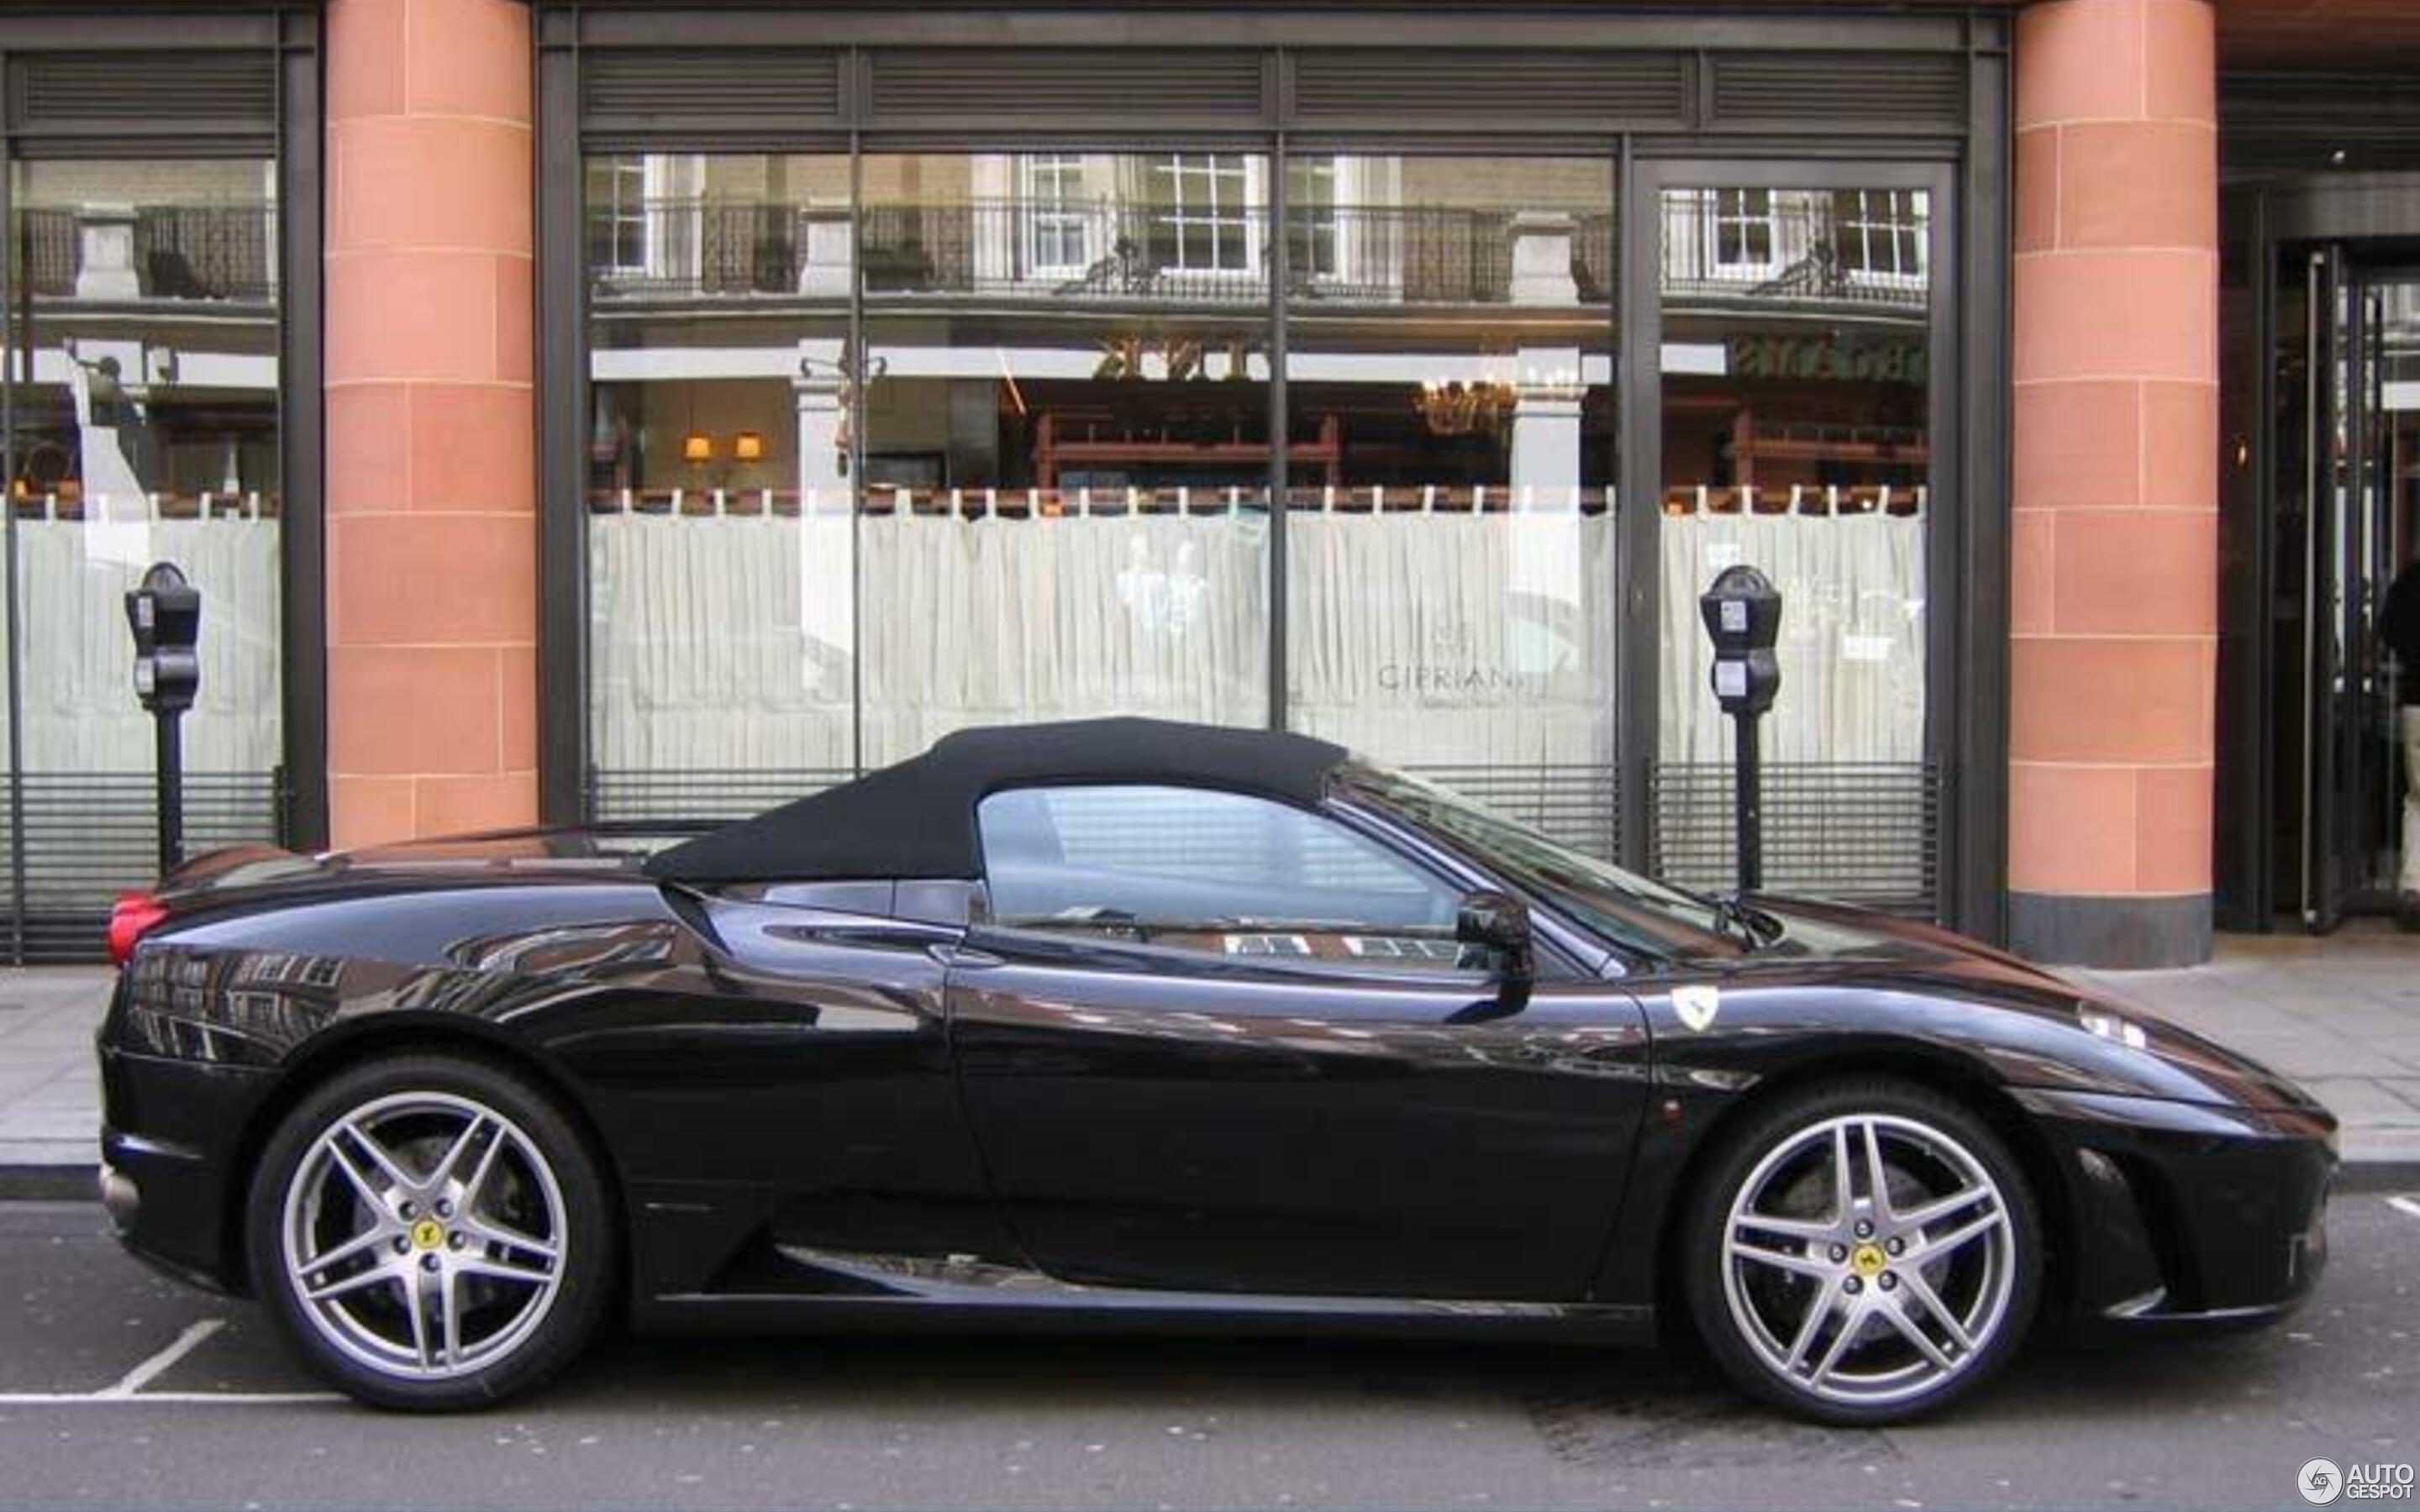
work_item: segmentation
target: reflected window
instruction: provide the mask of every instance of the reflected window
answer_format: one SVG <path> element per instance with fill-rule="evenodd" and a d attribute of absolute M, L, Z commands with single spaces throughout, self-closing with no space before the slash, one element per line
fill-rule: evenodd
<path fill-rule="evenodd" d="M 1026 209 L 1026 264 L 1035 271 L 1062 273 L 1079 270 L 1092 261 L 1085 192 L 1085 162 L 1082 155 L 1063 152 L 1029 155 L 1019 160 Z"/>
<path fill-rule="evenodd" d="M 1711 224 L 1714 264 L 1724 269 L 1764 270 L 1775 264 L 1777 239 L 1773 191 L 1762 189 L 1712 191 Z"/>
<path fill-rule="evenodd" d="M 1340 210 L 1340 159 L 1330 156 L 1297 156 L 1288 160 L 1289 243 L 1287 249 L 1289 271 L 1296 279 L 1333 280 L 1342 277 L 1344 231 Z"/>
<path fill-rule="evenodd" d="M 1834 195 L 1832 209 L 1839 265 L 1852 275 L 1896 279 L 1922 279 L 1926 272 L 1926 216 L 1920 191 L 1842 191 Z"/>
<path fill-rule="evenodd" d="M 650 265 L 648 160 L 632 155 L 592 159 L 588 167 L 589 227 L 589 260 L 592 270 L 603 273 L 644 273 Z"/>
<path fill-rule="evenodd" d="M 1149 250 L 1156 266 L 1186 271 L 1246 271 L 1256 266 L 1259 227 L 1252 210 L 1257 161 L 1240 153 L 1169 153 L 1151 162 L 1154 189 L 1151 204 Z"/>

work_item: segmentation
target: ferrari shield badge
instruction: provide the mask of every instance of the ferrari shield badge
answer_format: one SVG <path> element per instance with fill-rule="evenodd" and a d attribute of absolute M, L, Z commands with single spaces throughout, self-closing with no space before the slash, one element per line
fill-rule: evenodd
<path fill-rule="evenodd" d="M 1686 1027 L 1693 1031 L 1703 1031 L 1714 1022 L 1720 1008 L 1720 988 L 1711 985 L 1684 985 L 1674 988 L 1672 1002 L 1676 1014 Z"/>

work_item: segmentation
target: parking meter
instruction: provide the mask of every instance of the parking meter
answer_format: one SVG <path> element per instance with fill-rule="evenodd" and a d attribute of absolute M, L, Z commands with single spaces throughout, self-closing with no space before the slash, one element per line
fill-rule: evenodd
<path fill-rule="evenodd" d="M 1711 684 L 1719 706 L 1735 720 L 1734 771 L 1739 887 L 1745 893 L 1761 887 L 1761 818 L 1759 719 L 1774 704 L 1781 681 L 1775 651 L 1782 608 L 1781 594 L 1762 573 L 1750 565 L 1734 565 L 1722 572 L 1700 598 L 1701 616 L 1714 649 Z"/>
<path fill-rule="evenodd" d="M 174 564 L 163 563 L 149 567 L 139 586 L 125 594 L 125 607 L 135 645 L 134 687 L 145 709 L 154 713 L 180 713 L 192 706 L 198 689 L 199 667 L 197 653 L 200 595 Z"/>
<path fill-rule="evenodd" d="M 200 676 L 198 642 L 201 595 L 174 563 L 161 563 L 149 567 L 138 586 L 125 594 L 125 609 L 134 643 L 133 684 L 139 702 L 155 718 L 155 754 L 160 863 L 163 873 L 180 863 L 182 845 L 180 717 L 196 700 Z"/>

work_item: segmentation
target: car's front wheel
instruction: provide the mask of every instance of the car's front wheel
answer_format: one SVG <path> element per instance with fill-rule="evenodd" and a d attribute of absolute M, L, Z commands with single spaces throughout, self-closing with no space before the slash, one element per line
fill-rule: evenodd
<path fill-rule="evenodd" d="M 519 1076 L 477 1059 L 413 1054 L 353 1066 L 304 1098 L 270 1136 L 249 1197 L 247 1233 L 256 1288 L 312 1365 L 349 1394 L 376 1406 L 438 1411 L 486 1405 L 534 1386 L 569 1361 L 596 1328 L 612 1273 L 613 1241 L 604 1180 L 578 1132 L 549 1097 Z"/>
<path fill-rule="evenodd" d="M 2015 1351 L 2032 1317 L 2040 1272 L 2040 1228 L 2032 1195 L 2001 1139 L 1963 1106 L 1916 1086 L 1880 1080 L 1836 1083 L 1793 1094 L 1754 1115 L 1715 1151 L 1706 1183 L 1694 1194 L 1683 1242 L 1683 1283 L 1696 1324 L 1718 1362 L 1744 1389 L 1803 1415 L 1834 1424 L 1894 1422 L 1940 1409 L 1978 1387 Z"/>

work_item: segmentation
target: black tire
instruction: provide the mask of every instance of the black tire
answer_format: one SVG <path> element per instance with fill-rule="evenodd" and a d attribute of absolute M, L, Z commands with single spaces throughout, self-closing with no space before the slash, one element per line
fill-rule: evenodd
<path fill-rule="evenodd" d="M 1869 1426 L 1900 1422 L 1945 1410 L 1984 1385 L 2019 1350 L 2038 1305 L 2042 1247 L 2036 1198 L 2002 1139 L 1967 1107 L 1929 1088 L 1896 1079 L 1858 1078 L 1814 1084 L 1754 1111 L 1722 1137 L 1683 1211 L 1677 1257 L 1690 1314 L 1708 1350 L 1740 1389 L 1795 1415 L 1825 1424 Z M 1842 1149 L 1854 1151 L 1847 1205 L 1835 1197 Z M 1966 1204 L 1920 1225 L 1909 1221 L 1962 1198 Z M 1743 1212 L 1738 1257 L 1730 1251 L 1734 1209 Z M 1870 1199 L 1878 1163 L 1885 1202 Z"/>
<path fill-rule="evenodd" d="M 361 1402 L 382 1408 L 431 1412 L 483 1408 L 533 1389 L 571 1361 L 593 1335 L 606 1308 L 619 1262 L 611 1197 L 598 1160 L 555 1102 L 522 1077 L 479 1058 L 414 1052 L 349 1066 L 305 1095 L 267 1140 L 246 1201 L 245 1238 L 256 1294 L 315 1371 Z"/>

